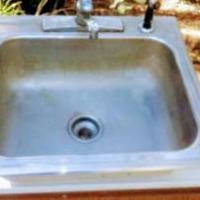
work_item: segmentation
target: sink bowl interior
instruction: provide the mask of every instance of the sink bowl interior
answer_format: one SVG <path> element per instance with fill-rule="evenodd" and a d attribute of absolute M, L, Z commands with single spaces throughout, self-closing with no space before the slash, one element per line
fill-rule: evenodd
<path fill-rule="evenodd" d="M 3 43 L 0 47 L 0 85 L 1 89 L 0 108 L 0 154 L 4 156 L 28 156 L 70 154 L 96 154 L 119 153 L 128 153 L 156 151 L 171 151 L 183 149 L 191 145 L 197 135 L 197 128 L 185 88 L 174 57 L 170 49 L 163 44 L 153 40 L 131 39 L 108 39 L 93 41 L 85 39 L 15 39 Z M 69 124 L 71 119 L 78 114 L 91 116 L 97 119 L 101 125 L 101 135 L 95 140 L 83 142 L 75 139 L 69 132 Z"/>

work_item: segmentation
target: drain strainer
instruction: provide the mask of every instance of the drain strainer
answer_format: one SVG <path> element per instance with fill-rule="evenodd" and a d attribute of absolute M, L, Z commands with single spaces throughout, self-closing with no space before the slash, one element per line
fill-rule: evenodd
<path fill-rule="evenodd" d="M 102 126 L 100 122 L 100 121 L 93 117 L 88 115 L 77 115 L 70 120 L 68 128 L 69 130 L 70 135 L 75 139 L 81 142 L 88 142 L 93 141 L 97 139 L 101 136 L 102 132 Z"/>

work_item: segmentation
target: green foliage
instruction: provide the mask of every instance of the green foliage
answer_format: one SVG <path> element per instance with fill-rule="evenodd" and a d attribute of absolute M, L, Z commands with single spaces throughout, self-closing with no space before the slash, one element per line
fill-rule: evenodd
<path fill-rule="evenodd" d="M 51 15 L 50 14 L 54 13 L 54 11 L 58 10 L 63 9 L 63 8 L 65 1 L 66 0 L 19 0 L 22 2 L 21 6 L 24 10 L 26 14 L 34 14 L 38 15 L 45 14 Z M 11 0 L 14 1 L 20 1 L 18 0 Z"/>
<path fill-rule="evenodd" d="M 0 15 L 19 15 L 24 13 L 24 12 L 21 8 L 21 3 L 20 1 L 12 2 L 12 0 L 0 0 Z"/>
<path fill-rule="evenodd" d="M 37 7 L 36 14 L 37 15 L 41 14 L 42 11 L 44 7 L 48 2 L 48 0 L 41 0 Z"/>
<path fill-rule="evenodd" d="M 40 0 L 40 2 L 38 4 L 35 14 L 38 15 L 45 13 L 48 14 L 56 14 L 57 12 L 59 13 L 62 9 L 63 11 L 63 7 L 65 0 Z"/>

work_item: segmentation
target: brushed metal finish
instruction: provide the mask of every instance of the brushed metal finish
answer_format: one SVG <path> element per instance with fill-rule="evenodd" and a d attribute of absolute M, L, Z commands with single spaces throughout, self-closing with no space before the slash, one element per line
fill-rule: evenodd
<path fill-rule="evenodd" d="M 1 129 L 0 154 L 6 156 L 26 156 L 72 154 L 92 154 L 121 153 L 176 150 L 189 146 L 195 139 L 197 132 L 197 128 L 179 71 L 172 53 L 169 48 L 157 41 L 145 39 L 120 39 L 99 40 L 92 42 L 87 39 L 61 40 L 48 39 L 18 39 L 4 42 L 0 48 L 1 67 L 2 71 L 1 76 L 1 106 L 2 114 Z M 104 126 L 104 134 L 99 140 L 89 144 L 81 144 L 71 139 L 66 130 L 69 119 L 77 113 L 87 113 L 100 119 Z"/>
<path fill-rule="evenodd" d="M 93 9 L 93 0 L 77 0 L 76 4 L 76 8 L 77 14 L 76 19 L 75 19 L 78 25 L 83 26 L 88 26 L 87 21 L 88 20 L 90 20 Z"/>
<path fill-rule="evenodd" d="M 124 32 L 100 33 L 98 40 L 88 40 L 88 33 L 80 32 L 44 32 L 42 24 L 46 20 L 68 20 L 72 17 L 32 17 L 23 16 L 19 17 L 0 17 L 0 143 L 0 194 L 74 191 L 144 189 L 178 187 L 200 187 L 200 136 L 199 132 L 200 108 L 199 102 L 200 94 L 197 82 L 175 19 L 170 17 L 154 17 L 154 29 L 148 33 L 142 32 L 138 25 L 142 23 L 143 17 L 119 17 L 124 26 Z M 99 121 L 103 128 L 100 136 L 89 142 L 81 142 L 73 138 L 68 130 L 69 124 L 77 116 L 88 116 Z M 96 133 L 99 128 L 85 121 L 74 128 L 76 134 L 82 128 L 88 128 Z M 107 17 L 95 17 L 104 21 Z"/>
<path fill-rule="evenodd" d="M 55 18 L 57 17 L 53 18 L 45 18 L 42 23 L 42 27 L 43 31 L 48 32 L 87 32 L 89 31 L 87 26 L 81 26 L 77 24 L 74 18 L 75 17 L 59 18 Z M 117 18 L 109 17 L 110 16 L 102 18 L 97 17 L 93 17 L 88 21 L 93 21 L 97 23 L 99 27 L 99 32 L 123 32 L 124 30 L 123 24 L 121 19 Z"/>

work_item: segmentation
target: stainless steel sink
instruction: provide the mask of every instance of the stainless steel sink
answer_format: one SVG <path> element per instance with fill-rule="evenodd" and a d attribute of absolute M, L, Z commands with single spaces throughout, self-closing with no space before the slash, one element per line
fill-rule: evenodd
<path fill-rule="evenodd" d="M 1 129 L 0 154 L 4 156 L 26 156 L 72 154 L 96 154 L 119 153 L 129 153 L 155 151 L 168 151 L 177 150 L 190 146 L 197 134 L 197 127 L 178 67 L 172 52 L 165 44 L 153 39 L 101 39 L 94 41 L 83 39 L 60 40 L 52 39 L 29 39 L 9 40 L 3 43 L 0 48 L 1 70 L 1 120 Z M 91 140 L 94 131 L 88 127 L 89 138 L 79 138 L 82 130 L 88 126 L 83 123 L 74 138 L 70 132 L 70 122 L 73 117 L 93 123 L 90 116 L 98 119 L 100 124 L 97 133 L 102 135 L 95 140 Z"/>
<path fill-rule="evenodd" d="M 199 114 L 199 93 L 196 80 L 175 20 L 169 17 L 156 17 L 155 22 L 155 30 L 151 33 L 142 33 L 139 26 L 142 19 L 138 17 L 121 17 L 125 29 L 125 33 L 101 33 L 98 40 L 89 40 L 87 33 L 69 33 L 65 32 L 57 33 L 52 32 L 48 33 L 43 32 L 41 28 L 42 21 L 45 17 L 27 17 L 7 18 L 0 18 L 0 88 L 1 92 L 0 99 L 0 156 L 0 174 L 5 179 L 15 183 L 2 191 L 2 193 L 21 192 L 39 192 L 38 188 L 44 188 L 40 192 L 50 191 L 48 186 L 53 185 L 52 191 L 70 191 L 112 189 L 157 188 L 171 186 L 180 187 L 180 181 L 191 175 L 191 166 L 197 168 L 200 163 Z M 168 178 L 173 184 L 166 184 Z M 172 28 L 170 30 L 166 29 L 166 24 Z M 25 186 L 29 182 L 28 191 Z M 195 185 L 190 181 L 186 184 Z M 138 187 L 137 183 L 141 183 L 141 187 Z M 185 174 L 180 170 L 185 169 Z M 121 185 L 126 183 L 126 187 Z M 58 188 L 62 186 L 63 190 Z"/>

